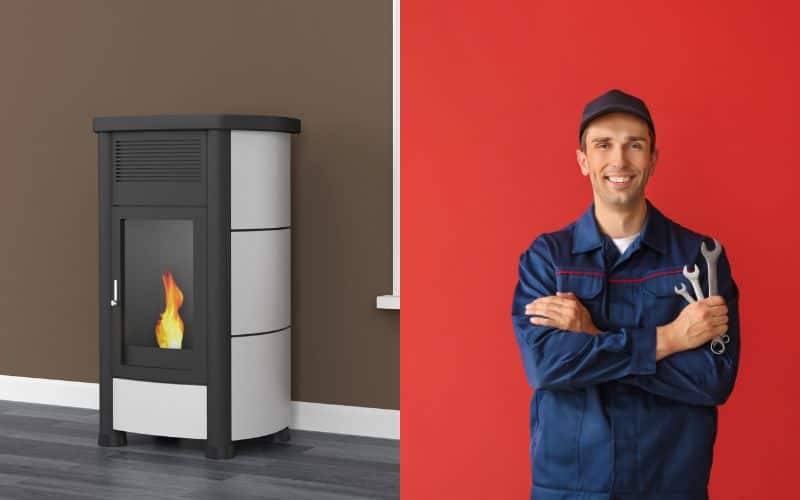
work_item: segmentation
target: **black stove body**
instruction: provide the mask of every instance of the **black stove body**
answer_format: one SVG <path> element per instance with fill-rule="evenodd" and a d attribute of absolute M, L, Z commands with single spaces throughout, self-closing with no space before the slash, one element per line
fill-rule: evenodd
<path fill-rule="evenodd" d="M 206 440 L 206 455 L 210 458 L 232 458 L 235 440 L 274 434 L 288 438 L 290 391 L 290 137 L 300 131 L 300 120 L 283 117 L 239 115 L 196 115 L 186 116 L 103 117 L 93 120 L 99 139 L 99 205 L 100 281 L 99 286 L 100 414 L 99 445 L 108 446 L 126 445 L 126 432 Z"/>

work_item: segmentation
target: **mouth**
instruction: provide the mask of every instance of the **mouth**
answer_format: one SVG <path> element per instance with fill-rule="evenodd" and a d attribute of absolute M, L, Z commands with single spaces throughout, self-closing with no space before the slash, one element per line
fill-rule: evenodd
<path fill-rule="evenodd" d="M 618 176 L 613 175 L 609 176 L 604 176 L 604 180 L 614 189 L 620 190 L 628 187 L 631 185 L 635 175 L 622 175 Z"/>

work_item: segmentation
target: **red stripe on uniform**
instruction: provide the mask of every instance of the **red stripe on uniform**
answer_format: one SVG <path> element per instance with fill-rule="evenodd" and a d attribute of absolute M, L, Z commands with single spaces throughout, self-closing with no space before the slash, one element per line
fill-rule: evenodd
<path fill-rule="evenodd" d="M 623 279 L 609 279 L 608 283 L 639 283 L 654 278 L 665 275 L 677 274 L 682 273 L 682 269 L 664 271 L 652 274 L 641 278 Z M 582 275 L 605 276 L 605 272 L 580 271 L 558 270 L 556 274 L 559 275 Z"/>
<path fill-rule="evenodd" d="M 654 278 L 665 275 L 677 274 L 682 273 L 682 268 L 677 270 L 673 270 L 656 273 L 646 276 L 642 278 L 634 279 L 609 279 L 608 282 L 611 283 L 637 283 L 645 281 Z"/>

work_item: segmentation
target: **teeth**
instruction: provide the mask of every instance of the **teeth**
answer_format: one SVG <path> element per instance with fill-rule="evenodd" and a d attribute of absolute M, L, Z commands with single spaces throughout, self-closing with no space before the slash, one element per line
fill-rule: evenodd
<path fill-rule="evenodd" d="M 616 183 L 622 183 L 626 182 L 631 178 L 629 177 L 609 177 L 609 180 Z"/>

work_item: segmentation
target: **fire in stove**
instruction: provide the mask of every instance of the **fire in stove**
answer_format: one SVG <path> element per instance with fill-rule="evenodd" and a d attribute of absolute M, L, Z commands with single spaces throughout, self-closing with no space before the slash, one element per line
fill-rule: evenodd
<path fill-rule="evenodd" d="M 156 339 L 160 348 L 169 349 L 181 349 L 184 329 L 184 324 L 179 312 L 179 310 L 183 304 L 184 296 L 174 279 L 171 272 L 167 271 L 162 277 L 162 281 L 165 295 L 165 309 L 157 323 L 155 329 Z"/>

